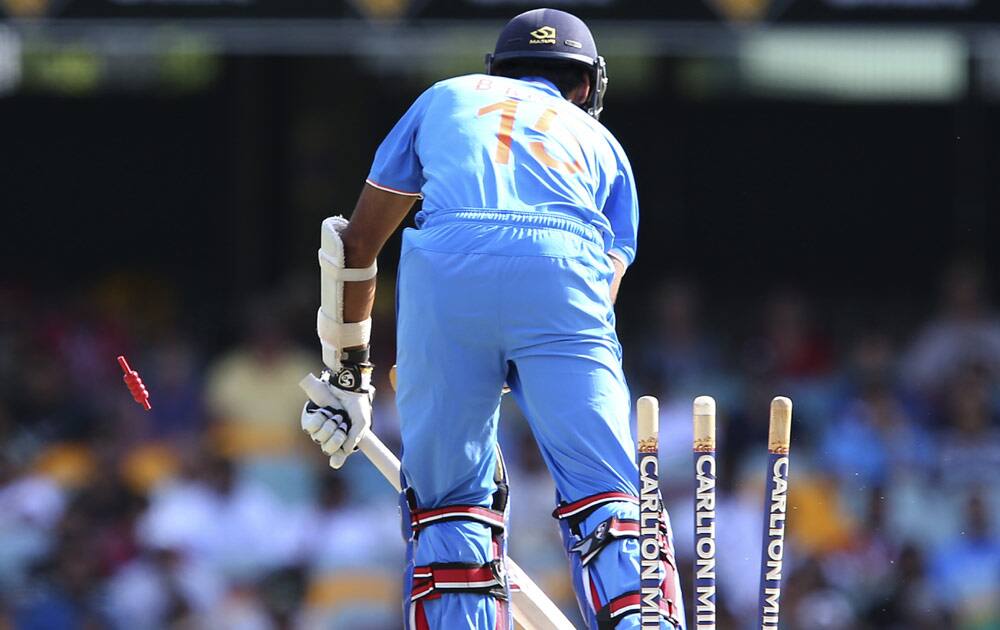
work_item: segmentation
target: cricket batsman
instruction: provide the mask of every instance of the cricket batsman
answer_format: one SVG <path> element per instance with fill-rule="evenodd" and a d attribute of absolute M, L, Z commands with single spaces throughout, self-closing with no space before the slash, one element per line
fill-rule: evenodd
<path fill-rule="evenodd" d="M 443 80 L 422 93 L 382 142 L 349 223 L 337 216 L 324 221 L 321 250 L 322 294 L 318 325 L 326 366 L 324 396 L 312 395 L 303 412 L 302 424 L 338 469 L 370 426 L 372 396 L 368 351 L 376 256 L 419 197 L 424 200 L 414 228 L 404 230 L 397 289 L 398 403 L 403 447 L 401 504 L 408 547 L 404 616 L 407 630 L 511 629 L 510 590 L 505 569 L 508 487 L 496 440 L 501 390 L 506 382 L 527 418 L 557 488 L 555 511 L 570 561 L 575 591 L 586 623 L 592 630 L 639 628 L 638 474 L 629 426 L 630 395 L 623 375 L 613 305 L 620 281 L 636 252 L 638 205 L 632 170 L 621 145 L 598 120 L 607 83 L 605 63 L 586 24 L 562 10 L 536 9 L 517 16 L 504 27 L 483 73 Z M 684 619 L 669 530 L 664 518 L 661 628 L 682 629 Z"/>

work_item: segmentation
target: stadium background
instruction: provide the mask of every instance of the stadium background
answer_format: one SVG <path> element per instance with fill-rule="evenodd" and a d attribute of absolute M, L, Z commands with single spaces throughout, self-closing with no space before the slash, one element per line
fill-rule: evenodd
<path fill-rule="evenodd" d="M 0 0 L 0 508 L 0 628 L 395 628 L 402 553 L 392 492 L 360 456 L 334 474 L 298 430 L 299 376 L 320 366 L 312 325 L 318 298 L 315 253 L 320 219 L 351 208 L 378 141 L 419 92 L 437 78 L 477 71 L 503 21 L 529 5 L 507 0 L 294 0 Z M 1000 4 L 986 0 L 584 0 L 557 4 L 590 20 L 612 76 L 604 121 L 622 141 L 635 167 L 643 210 L 639 258 L 623 284 L 617 314 L 632 391 L 661 396 L 664 428 L 663 483 L 687 580 L 691 553 L 690 400 L 703 392 L 719 399 L 724 499 L 720 508 L 720 599 L 726 628 L 752 627 L 760 538 L 767 399 L 785 393 L 796 401 L 783 617 L 785 628 L 1000 628 L 1000 320 L 997 313 L 1000 143 Z M 502 441 L 514 475 L 511 553 L 571 613 L 573 604 L 551 510 L 552 488 L 515 406 L 505 404 Z M 393 283 L 398 237 L 383 254 L 373 347 L 379 374 L 376 429 L 393 444 L 398 423 L 385 373 L 393 358 Z M 126 353 L 152 391 L 153 412 L 142 413 L 122 386 L 114 356 Z"/>

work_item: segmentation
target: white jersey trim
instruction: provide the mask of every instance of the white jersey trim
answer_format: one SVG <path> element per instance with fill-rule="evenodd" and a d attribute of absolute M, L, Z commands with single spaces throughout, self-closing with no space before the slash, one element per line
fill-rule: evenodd
<path fill-rule="evenodd" d="M 420 192 L 409 192 L 396 189 L 376 183 L 370 179 L 366 179 L 366 183 L 374 188 L 399 195 L 419 198 L 423 199 L 423 194 Z"/>

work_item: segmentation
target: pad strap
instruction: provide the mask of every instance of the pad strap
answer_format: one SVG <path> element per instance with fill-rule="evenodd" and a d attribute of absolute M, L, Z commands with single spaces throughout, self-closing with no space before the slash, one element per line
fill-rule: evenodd
<path fill-rule="evenodd" d="M 462 520 L 478 522 L 487 526 L 498 532 L 503 532 L 505 528 L 503 512 L 480 506 L 468 505 L 456 505 L 424 510 L 411 510 L 411 528 L 415 537 L 424 527 L 443 522 Z"/>
<path fill-rule="evenodd" d="M 612 600 L 597 612 L 596 617 L 598 624 L 598 630 L 613 630 L 625 615 L 641 612 L 641 595 L 639 591 L 630 591 Z M 659 612 L 662 619 L 679 628 L 679 622 L 677 616 L 677 610 L 672 600 L 661 597 Z"/>
<path fill-rule="evenodd" d="M 493 529 L 494 542 L 500 540 L 505 532 L 505 515 L 508 497 L 508 485 L 506 477 L 506 469 L 502 454 L 497 445 L 497 466 L 493 476 L 497 487 L 493 494 L 491 507 L 461 504 L 424 509 L 418 508 L 415 491 L 410 487 L 406 488 L 404 494 L 410 511 L 410 524 L 413 537 L 416 538 L 421 530 L 428 526 L 439 523 L 463 520 L 477 522 Z"/>
<path fill-rule="evenodd" d="M 413 571 L 413 583 L 410 601 L 415 602 L 420 599 L 436 597 L 443 593 L 469 593 L 488 594 L 501 601 L 507 601 L 507 579 L 502 560 L 494 560 L 486 564 L 479 565 L 465 563 L 438 563 L 415 567 Z"/>
<path fill-rule="evenodd" d="M 552 516 L 558 520 L 567 520 L 574 529 L 592 512 L 603 504 L 623 501 L 639 504 L 639 497 L 620 492 L 612 491 L 591 495 L 570 503 L 562 503 L 553 511 Z"/>
<path fill-rule="evenodd" d="M 659 611 L 661 618 L 676 628 L 681 628 L 679 609 L 674 600 L 676 594 L 673 587 L 676 568 L 669 542 L 669 529 L 665 516 L 665 512 L 661 512 L 658 525 L 659 533 L 660 558 L 663 565 L 663 578 L 660 584 L 660 594 Z M 613 630 L 625 615 L 640 612 L 642 603 L 640 591 L 631 591 L 613 599 L 596 613 L 599 630 Z M 597 555 L 613 538 L 606 533 L 601 546 L 591 550 L 590 560 Z M 639 521 L 626 520 L 625 523 L 635 524 L 634 534 L 626 524 L 630 531 L 626 536 L 639 536 Z M 600 524 L 594 533 L 607 525 L 610 530 L 609 522 L 615 520 L 613 518 Z M 587 542 L 594 534 L 576 544 L 573 550 Z M 586 563 L 581 552 L 581 563 Z"/>
<path fill-rule="evenodd" d="M 454 505 L 425 509 L 418 509 L 416 494 L 412 487 L 404 488 L 403 512 L 408 513 L 410 550 L 417 539 L 421 530 L 434 524 L 456 521 L 470 521 L 491 528 L 490 556 L 494 559 L 484 564 L 444 562 L 414 567 L 412 572 L 409 610 L 410 622 L 406 627 L 412 630 L 429 630 L 424 608 L 426 602 L 447 593 L 468 593 L 492 596 L 496 601 L 496 628 L 507 628 L 511 623 L 510 616 L 509 591 L 520 589 L 508 580 L 504 564 L 506 550 L 505 522 L 508 494 L 505 463 L 497 445 L 497 465 L 493 476 L 497 487 L 493 494 L 490 507 L 475 505 Z"/>
<path fill-rule="evenodd" d="M 620 519 L 616 517 L 611 517 L 598 525 L 590 534 L 573 545 L 569 551 L 579 553 L 581 565 L 586 566 L 613 540 L 623 538 L 639 538 L 640 526 L 639 520 L 629 519 Z"/>

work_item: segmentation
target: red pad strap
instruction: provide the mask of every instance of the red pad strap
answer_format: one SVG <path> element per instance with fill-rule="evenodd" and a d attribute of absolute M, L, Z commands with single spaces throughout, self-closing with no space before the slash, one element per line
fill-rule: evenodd
<path fill-rule="evenodd" d="M 423 607 L 423 602 L 419 601 L 412 605 L 415 607 L 414 614 L 415 619 L 414 619 L 416 628 L 413 630 L 430 630 L 430 627 L 426 617 L 426 614 Z"/>
<path fill-rule="evenodd" d="M 485 565 L 472 565 L 461 563 L 441 563 L 424 566 L 414 567 L 411 595 L 411 603 L 423 598 L 436 597 L 442 592 L 465 592 L 489 594 L 505 602 L 507 598 L 507 588 L 505 574 L 499 561 L 494 561 Z"/>
<path fill-rule="evenodd" d="M 424 510 L 415 510 L 411 512 L 411 528 L 414 534 L 427 526 L 443 522 L 459 520 L 467 520 L 481 523 L 496 530 L 503 531 L 505 527 L 504 516 L 502 512 L 479 506 L 456 505 Z"/>
<path fill-rule="evenodd" d="M 610 619 L 616 621 L 620 617 L 633 612 L 638 612 L 641 607 L 641 597 L 639 593 L 629 593 L 614 599 L 610 601 L 606 607 Z"/>
<path fill-rule="evenodd" d="M 562 504 L 551 514 L 557 519 L 567 519 L 576 517 L 578 518 L 586 512 L 606 503 L 624 501 L 639 504 L 639 498 L 625 493 L 617 492 L 605 492 L 585 497 L 571 503 Z"/>
<path fill-rule="evenodd" d="M 598 626 L 599 630 L 610 630 L 616 627 L 620 620 L 627 615 L 640 612 L 641 608 L 641 596 L 639 592 L 632 591 L 613 599 L 597 613 Z M 677 611 L 673 601 L 661 596 L 660 603 L 660 616 L 673 625 L 678 626 Z"/>

